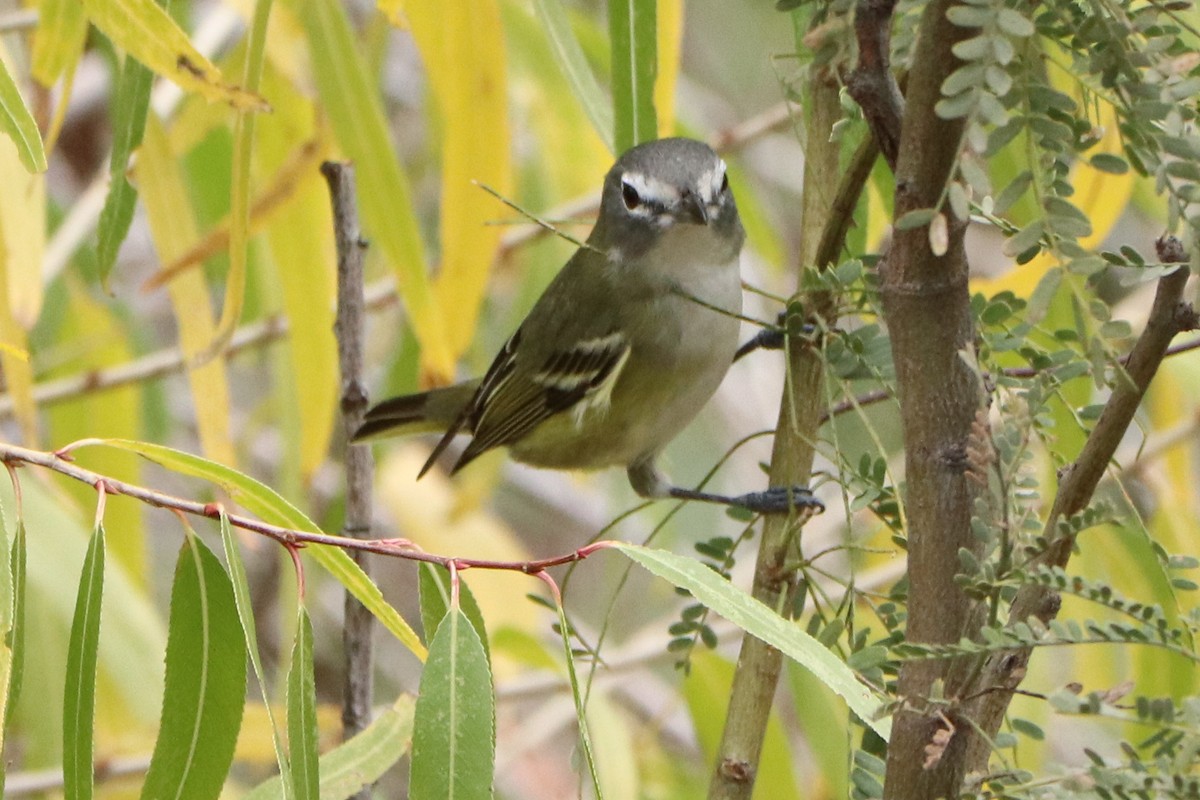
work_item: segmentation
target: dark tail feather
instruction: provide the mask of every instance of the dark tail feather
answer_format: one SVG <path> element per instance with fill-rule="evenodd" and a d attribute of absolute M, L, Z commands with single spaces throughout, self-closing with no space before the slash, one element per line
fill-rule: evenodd
<path fill-rule="evenodd" d="M 376 438 L 446 431 L 455 425 L 474 392 L 477 382 L 469 382 L 385 400 L 369 409 L 364 417 L 363 422 L 353 436 L 353 441 L 358 442 Z"/>

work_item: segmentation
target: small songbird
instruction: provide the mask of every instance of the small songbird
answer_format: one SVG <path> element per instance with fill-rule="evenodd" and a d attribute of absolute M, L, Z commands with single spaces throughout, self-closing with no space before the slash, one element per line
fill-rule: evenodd
<path fill-rule="evenodd" d="M 489 449 L 506 446 L 515 460 L 539 467 L 569 470 L 625 466 L 632 488 L 643 497 L 671 497 L 721 503 L 764 513 L 781 513 L 793 508 L 819 509 L 821 505 L 803 487 L 781 488 L 729 497 L 671 486 L 654 465 L 663 448 L 690 422 L 718 388 L 737 352 L 741 295 L 739 255 L 745 237 L 722 159 L 703 142 L 673 137 L 635 146 L 621 156 L 605 177 L 598 220 L 586 242 L 571 257 L 494 360 L 484 378 L 383 401 L 368 411 L 354 441 L 407 433 L 445 431 L 419 475 L 427 473 L 457 433 L 473 436 L 451 469 L 451 475 Z"/>

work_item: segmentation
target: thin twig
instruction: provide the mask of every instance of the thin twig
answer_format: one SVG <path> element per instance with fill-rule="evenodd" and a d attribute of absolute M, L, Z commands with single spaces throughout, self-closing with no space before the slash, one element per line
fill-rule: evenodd
<path fill-rule="evenodd" d="M 422 551 L 405 540 L 393 539 L 362 539 L 283 527 L 249 516 L 227 513 L 226 518 L 233 527 L 264 536 L 284 545 L 299 547 L 310 545 L 334 546 L 350 552 L 363 552 L 448 567 L 453 562 L 459 570 L 482 569 L 520 572 L 531 574 L 553 567 L 573 563 L 611 546 L 609 541 L 597 542 L 571 552 L 547 558 L 528 561 L 503 561 L 438 555 Z M 101 481 L 108 495 L 122 495 L 154 507 L 180 511 L 187 514 L 212 519 L 220 519 L 222 506 L 218 503 L 204 503 L 168 494 L 139 485 L 119 480 L 82 467 L 62 455 L 99 441 L 85 440 L 68 446 L 57 452 L 40 451 L 0 442 L 0 463 L 15 467 L 29 465 L 44 468 L 96 488 Z"/>
<path fill-rule="evenodd" d="M 369 446 L 350 443 L 366 412 L 368 398 L 362 378 L 365 307 L 363 288 L 363 267 L 365 244 L 361 234 L 357 210 L 354 168 L 350 163 L 327 161 L 321 165 L 321 172 L 328 184 L 332 207 L 337 255 L 337 298 L 335 328 L 341 378 L 341 405 L 345 450 L 346 509 L 342 533 L 348 537 L 370 539 L 372 510 L 373 457 Z M 347 590 L 344 601 L 343 643 L 345 664 L 342 717 L 344 739 L 349 739 L 370 725 L 373 688 L 372 616 L 364 605 Z M 370 563 L 364 552 L 353 555 L 365 574 L 370 575 Z M 368 785 L 355 794 L 358 800 L 369 800 L 372 788 Z"/>

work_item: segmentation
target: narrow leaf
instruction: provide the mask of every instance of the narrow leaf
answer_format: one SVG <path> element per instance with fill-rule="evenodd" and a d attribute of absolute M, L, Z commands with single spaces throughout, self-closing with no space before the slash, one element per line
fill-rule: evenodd
<path fill-rule="evenodd" d="M 122 66 L 114 104 L 113 147 L 110 160 L 110 186 L 98 223 L 97 261 L 101 284 L 107 287 L 108 278 L 115 263 L 118 251 L 127 234 L 133 218 L 138 192 L 126 177 L 130 156 L 141 144 L 146 123 L 153 73 L 136 59 L 126 58 Z"/>
<path fill-rule="evenodd" d="M 229 493 L 233 500 L 267 522 L 305 532 L 320 533 L 320 529 L 306 516 L 280 495 L 253 478 L 230 468 L 201 457 L 152 443 L 114 439 L 88 440 L 87 445 L 111 447 L 134 452 L 170 470 L 213 482 Z M 404 645 L 420 658 L 425 658 L 426 650 L 413 630 L 394 608 L 384 600 L 380 589 L 345 552 L 333 547 L 312 547 L 304 551 L 328 571 L 349 591 Z"/>
<path fill-rule="evenodd" d="M 583 51 L 571 28 L 568 16 L 561 0 L 534 0 L 534 9 L 550 43 L 555 60 L 599 136 L 608 146 L 611 152 L 614 125 L 612 109 L 587 61 Z"/>
<path fill-rule="evenodd" d="M 411 743 L 413 726 L 414 706 L 412 698 L 402 694 L 392 706 L 377 717 L 365 730 L 320 758 L 321 797 L 342 799 L 355 794 L 361 789 L 374 783 L 404 755 Z M 282 788 L 279 776 L 275 776 L 243 796 L 243 800 L 274 800 L 280 797 Z"/>
<path fill-rule="evenodd" d="M 585 700 L 585 689 L 580 684 L 575 666 L 570 634 L 571 629 L 561 602 L 556 602 L 556 611 L 558 615 L 559 628 L 577 719 L 581 747 L 597 797 L 602 797 L 601 783 L 587 722 Z"/>
<path fill-rule="evenodd" d="M 179 162 L 156 115 L 150 115 L 147 120 L 137 166 L 139 189 L 146 211 L 155 248 L 161 262 L 170 262 L 189 250 L 198 239 L 192 206 Z M 202 451 L 212 459 L 233 464 L 234 454 L 229 426 L 229 387 L 224 363 L 213 362 L 188 370 L 187 375 Z M 168 291 L 177 324 L 181 350 L 190 359 L 212 340 L 214 327 L 209 290 L 203 275 L 195 271 L 180 276 L 169 284 Z"/>
<path fill-rule="evenodd" d="M 313 669 L 313 637 L 311 621 L 305 608 L 301 604 L 289 672 L 287 697 L 290 768 L 290 780 L 297 800 L 315 800 L 319 799 L 318 736 L 316 706 L 315 681 Z"/>
<path fill-rule="evenodd" d="M 22 686 L 26 632 L 25 620 L 27 571 L 26 530 L 23 519 L 17 519 L 17 528 L 12 549 L 12 561 L 11 570 L 13 578 L 13 625 L 12 654 L 13 666 L 9 681 L 7 714 L 3 721 L 6 727 L 11 716 L 12 710 L 19 697 Z"/>
<path fill-rule="evenodd" d="M 170 606 L 163 710 L 158 738 L 141 794 L 142 800 L 217 797 L 231 765 L 245 701 L 246 653 L 231 582 L 214 554 L 190 531 L 177 559 Z"/>
<path fill-rule="evenodd" d="M 494 699 L 490 671 L 481 641 L 466 616 L 459 609 L 453 609 L 437 628 L 422 677 L 415 713 L 409 795 L 412 800 L 470 800 L 491 798 L 495 741 Z"/>
<path fill-rule="evenodd" d="M 64 703 L 63 740 L 63 765 L 64 795 L 69 800 L 89 800 L 93 793 L 93 743 L 97 656 L 103 587 L 105 540 L 103 525 L 98 522 L 91 537 L 84 561 L 77 596 L 68 649 Z"/>
<path fill-rule="evenodd" d="M 235 602 L 248 655 L 262 695 L 264 706 L 270 726 L 280 775 L 290 775 L 289 762 L 281 733 L 277 724 L 260 657 L 250 591 L 244 563 L 227 517 L 223 512 L 220 519 L 220 528 L 225 558 L 229 571 Z M 291 800 L 294 795 L 291 782 L 281 783 L 280 797 L 284 800 Z"/>
<path fill-rule="evenodd" d="M 443 128 L 441 139 L 440 268 L 434 287 L 438 307 L 454 310 L 454 324 L 446 328 L 452 355 L 458 357 L 474 341 L 477 318 L 486 291 L 489 275 L 503 232 L 500 226 L 487 224 L 497 216 L 497 202 L 474 183 L 483 183 L 503 195 L 512 192 L 512 174 L 508 98 L 504 81 L 496 78 L 507 74 L 506 38 L 496 33 L 503 28 L 498 0 L 407 0 L 405 11 L 430 82 Z"/>
<path fill-rule="evenodd" d="M 634 145 L 657 138 L 657 126 L 653 98 L 657 64 L 656 0 L 609 0 L 609 23 L 612 54 L 612 86 L 614 109 L 614 143 L 619 154 Z"/>
<path fill-rule="evenodd" d="M 241 319 L 244 305 L 249 241 L 251 181 L 251 158 L 254 146 L 254 133 L 258 108 L 243 107 L 238 109 L 234 127 L 234 148 L 231 179 L 229 265 L 225 283 L 222 311 L 213 339 L 196 358 L 198 363 L 204 363 L 224 353 Z M 260 86 L 265 55 L 265 39 L 273 0 L 256 0 L 248 40 L 243 83 L 247 91 L 257 95 Z"/>
<path fill-rule="evenodd" d="M 38 3 L 39 23 L 34 32 L 30 71 L 32 75 L 42 86 L 51 87 L 63 73 L 73 69 L 81 57 L 86 40 L 88 25 L 82 5 L 78 0 L 42 0 Z"/>
<path fill-rule="evenodd" d="M 775 647 L 810 671 L 819 680 L 844 699 L 856 714 L 886 740 L 891 728 L 890 718 L 875 718 L 881 702 L 866 686 L 859 682 L 853 671 L 817 640 L 758 601 L 695 560 L 668 552 L 619 542 L 614 547 L 654 574 L 692 593 L 697 600 L 752 635 Z"/>
<path fill-rule="evenodd" d="M 10 137 L 15 145 L 22 164 L 28 172 L 43 172 L 48 168 L 41 139 L 37 126 L 24 101 L 17 85 L 9 71 L 4 59 L 0 58 L 0 129 Z"/>
<path fill-rule="evenodd" d="M 0 519 L 0 754 L 6 739 L 7 721 L 11 714 L 12 702 L 11 691 L 14 661 L 13 656 L 15 638 L 14 623 L 14 583 L 15 577 L 13 573 L 14 559 L 10 554 L 6 527 Z M 0 759 L 0 796 L 2 796 L 6 775 L 6 763 Z"/>
<path fill-rule="evenodd" d="M 269 107 L 263 98 L 250 91 L 224 83 L 220 71 L 192 45 L 187 36 L 167 12 L 152 0 L 82 0 L 89 20 L 116 45 L 157 73 L 169 79 L 185 90 L 196 92 L 209 101 L 223 101 L 238 109 L 265 110 Z"/>
<path fill-rule="evenodd" d="M 291 7 L 305 27 L 317 89 L 337 140 L 345 155 L 359 165 L 357 176 L 366 233 L 391 264 L 425 359 L 425 365 L 433 374 L 449 380 L 454 370 L 454 359 L 450 352 L 442 311 L 436 303 L 430 283 L 420 229 L 414 213 L 408 180 L 401 168 L 390 139 L 387 118 L 342 4 L 333 0 L 292 0 Z"/>

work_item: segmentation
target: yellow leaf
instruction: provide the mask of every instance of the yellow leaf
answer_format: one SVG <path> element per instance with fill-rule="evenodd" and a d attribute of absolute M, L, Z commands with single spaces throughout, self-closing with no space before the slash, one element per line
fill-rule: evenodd
<path fill-rule="evenodd" d="M 675 134 L 675 94 L 680 64 L 683 24 L 683 0 L 657 0 L 656 18 L 657 26 L 657 75 L 654 90 L 654 100 L 660 137 L 669 137 Z"/>
<path fill-rule="evenodd" d="M 64 72 L 73 71 L 82 54 L 88 27 L 88 23 L 82 4 L 76 0 L 43 0 L 38 4 L 39 23 L 34 32 L 31 74 L 44 87 L 52 86 Z"/>
<path fill-rule="evenodd" d="M 356 165 L 364 232 L 391 265 L 421 349 L 422 366 L 435 378 L 446 382 L 454 375 L 455 361 L 447 341 L 442 309 L 436 302 L 428 275 L 421 233 L 413 209 L 408 181 L 394 150 L 374 77 L 370 75 L 341 3 L 331 0 L 293 0 L 292 8 L 305 27 L 316 85 L 339 147 Z"/>
<path fill-rule="evenodd" d="M 495 200 L 472 183 L 478 181 L 505 195 L 511 190 L 512 176 L 506 90 L 506 58 L 499 7 L 496 0 L 409 0 L 404 8 L 428 75 L 443 123 L 441 218 L 441 271 L 435 286 L 435 296 L 441 309 L 455 309 L 455 323 L 446 330 L 452 355 L 459 356 L 474 338 L 474 331 L 492 262 L 503 230 L 486 222 L 496 219 L 501 210 Z"/>
<path fill-rule="evenodd" d="M 176 158 L 169 148 L 165 132 L 156 116 L 150 114 L 136 170 L 140 194 L 146 209 L 155 246 L 161 260 L 169 261 L 185 253 L 198 239 L 186 188 Z M 229 433 L 229 392 L 223 359 L 187 370 L 202 451 L 209 459 L 232 467 L 236 463 Z M 214 329 L 209 292 L 202 275 L 196 271 L 189 271 L 167 286 L 176 315 L 181 349 L 190 359 L 211 341 Z"/>
<path fill-rule="evenodd" d="M 46 240 L 46 206 L 44 173 L 30 173 L 21 161 L 16 147 L 8 136 L 0 135 L 0 204 L 0 217 L 10 234 L 5 240 L 7 256 L 6 276 L 8 297 L 6 305 L 14 323 L 27 331 L 37 322 L 43 303 L 43 282 L 41 271 L 34 266 L 42 263 Z M 13 63 L 0 42 L 0 57 L 11 67 Z M 6 339 L 23 351 L 25 345 Z"/>
<path fill-rule="evenodd" d="M 327 132 L 314 130 L 312 104 L 270 68 L 264 75 L 264 87 L 276 101 L 276 113 L 259 120 L 255 162 L 259 172 L 274 172 L 273 185 L 290 184 L 286 200 L 273 211 L 267 225 L 267 238 L 282 294 L 284 311 L 290 322 L 287 370 L 299 416 L 299 473 L 307 479 L 326 457 L 336 419 L 339 381 L 336 344 L 333 334 L 336 258 L 327 189 L 316 168 L 316 157 L 311 163 L 290 151 L 298 141 L 321 141 L 318 151 L 324 152 Z"/>
<path fill-rule="evenodd" d="M 1071 168 L 1070 183 L 1076 189 L 1071 201 L 1091 220 L 1092 232 L 1079 240 L 1079 245 L 1086 250 L 1095 249 L 1103 242 L 1127 206 L 1133 191 L 1136 175 L 1133 170 L 1117 175 L 1098 170 L 1082 158 Z M 995 279 L 978 279 L 971 282 L 972 292 L 982 292 L 989 296 L 1005 290 L 1010 290 L 1019 297 L 1029 297 L 1049 269 L 1059 264 L 1058 259 L 1044 251 L 1026 264 L 1018 266 Z M 1120 154 L 1122 150 L 1121 138 L 1116 113 L 1110 103 L 1100 100 L 1100 124 L 1105 132 L 1100 141 L 1090 153 Z"/>
<path fill-rule="evenodd" d="M 192 45 L 186 34 L 163 9 L 152 0 L 82 0 L 89 20 L 115 44 L 156 73 L 171 80 L 185 90 L 196 92 L 211 101 L 222 101 L 239 110 L 266 110 L 270 107 L 261 96 L 236 86 L 224 83 L 220 71 Z"/>

